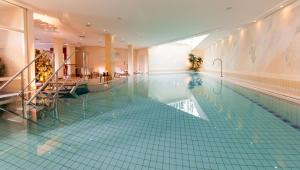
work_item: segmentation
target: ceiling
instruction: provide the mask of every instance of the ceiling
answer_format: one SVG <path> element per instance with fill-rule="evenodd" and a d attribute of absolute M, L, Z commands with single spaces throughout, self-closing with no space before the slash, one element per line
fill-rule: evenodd
<path fill-rule="evenodd" d="M 146 47 L 174 41 L 200 34 L 204 34 L 215 31 L 216 29 L 221 30 L 225 28 L 238 26 L 258 18 L 274 7 L 286 1 L 280 0 L 71 0 L 18 0 L 19 2 L 40 12 L 59 19 L 60 23 L 56 32 L 51 33 L 46 32 L 42 29 L 36 29 L 36 37 L 44 41 L 50 41 L 54 37 L 63 37 L 68 43 L 79 43 L 83 45 L 103 45 L 104 41 L 103 34 L 107 32 L 114 34 L 116 38 L 117 46 L 125 46 L 132 44 L 137 47 Z M 79 39 L 81 34 L 85 34 L 85 38 Z M 87 22 L 91 23 L 91 27 L 86 27 Z"/>

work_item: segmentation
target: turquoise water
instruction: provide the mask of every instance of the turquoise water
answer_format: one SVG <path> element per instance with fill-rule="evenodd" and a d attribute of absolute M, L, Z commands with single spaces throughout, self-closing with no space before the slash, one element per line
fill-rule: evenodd
<path fill-rule="evenodd" d="M 300 169 L 300 131 L 265 107 L 245 95 L 242 90 L 231 85 L 199 74 L 169 74 L 142 76 L 121 80 L 106 86 L 91 86 L 92 92 L 77 99 L 60 99 L 57 103 L 57 107 L 32 116 L 32 122 L 27 122 L 9 113 L 3 113 L 0 122 L 0 169 L 124 169 L 246 169 Z M 294 115 L 294 122 L 299 122 L 299 115 Z"/>

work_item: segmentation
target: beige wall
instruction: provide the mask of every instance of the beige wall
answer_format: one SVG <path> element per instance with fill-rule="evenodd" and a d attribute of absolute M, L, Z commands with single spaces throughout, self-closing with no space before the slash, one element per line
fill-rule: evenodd
<path fill-rule="evenodd" d="M 105 68 L 105 50 L 103 47 L 93 46 L 83 46 L 85 47 L 81 47 L 79 52 L 76 53 L 76 62 L 79 67 L 81 67 L 83 66 L 82 55 L 82 51 L 88 52 L 87 53 L 87 64 L 89 68 L 90 69 L 95 72 L 99 72 L 99 70 L 100 68 L 103 72 Z M 118 49 L 114 49 L 115 58 L 115 62 L 114 62 L 116 71 L 117 70 L 126 70 L 127 68 L 127 56 L 128 54 L 127 49 L 122 49 L 116 48 Z"/>
<path fill-rule="evenodd" d="M 213 59 L 221 56 L 224 62 L 224 71 L 241 74 L 256 75 L 276 78 L 296 80 L 300 80 L 300 18 L 300 10 L 299 1 L 297 3 L 283 9 L 266 18 L 255 23 L 250 24 L 243 27 L 240 30 L 236 29 L 232 30 L 230 35 L 210 45 L 205 51 L 205 56 L 204 65 L 207 70 L 219 70 L 220 64 L 212 65 Z"/>
<path fill-rule="evenodd" d="M 127 70 L 128 56 L 128 51 L 129 50 L 125 49 L 118 48 L 114 50 L 115 56 L 115 67 L 117 70 L 115 71 L 122 70 Z"/>
<path fill-rule="evenodd" d="M 204 51 L 201 49 L 194 49 L 190 52 L 192 53 L 198 57 L 203 57 L 204 55 Z"/>
<path fill-rule="evenodd" d="M 189 69 L 188 54 L 191 52 L 192 48 L 191 46 L 182 44 L 174 43 L 168 43 L 170 44 L 165 44 L 149 48 L 149 72 L 166 72 L 181 71 L 185 71 Z"/>

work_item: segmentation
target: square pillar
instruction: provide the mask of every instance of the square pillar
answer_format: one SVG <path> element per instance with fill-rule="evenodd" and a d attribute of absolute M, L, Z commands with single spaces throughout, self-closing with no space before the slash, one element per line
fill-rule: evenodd
<path fill-rule="evenodd" d="M 25 23 L 25 43 L 26 49 L 25 47 L 26 59 L 26 65 L 35 59 L 35 53 L 34 30 L 33 11 L 26 9 L 25 11 L 24 9 Z M 35 64 L 33 64 L 29 67 L 27 75 L 24 75 L 27 80 L 27 83 L 24 84 L 26 84 L 31 83 L 29 82 L 35 78 Z M 35 88 L 35 84 L 33 82 L 30 87 L 33 88 Z"/>
<path fill-rule="evenodd" d="M 146 55 L 144 57 L 144 74 L 148 73 L 149 71 L 149 65 L 148 60 L 149 62 L 149 58 L 148 47 L 146 50 Z"/>
<path fill-rule="evenodd" d="M 105 37 L 105 66 L 106 72 L 107 70 L 112 77 L 114 76 L 115 69 L 114 71 L 114 57 L 113 40 L 114 40 L 112 35 L 110 34 L 106 34 Z"/>
<path fill-rule="evenodd" d="M 55 59 L 54 58 L 55 62 L 55 69 L 54 69 L 55 71 L 59 69 L 59 67 L 63 64 L 64 60 L 64 56 L 63 51 L 64 41 L 61 39 L 54 39 L 54 44 L 53 44 Z M 63 69 L 64 71 L 63 67 L 58 73 L 58 77 L 63 77 L 64 75 Z"/>
<path fill-rule="evenodd" d="M 71 59 L 67 61 L 68 65 L 68 69 L 67 74 L 69 76 L 74 76 L 76 74 L 75 71 L 76 60 L 75 53 L 75 46 L 73 45 L 67 45 L 67 56 L 68 58 L 71 54 L 73 56 L 70 58 Z"/>

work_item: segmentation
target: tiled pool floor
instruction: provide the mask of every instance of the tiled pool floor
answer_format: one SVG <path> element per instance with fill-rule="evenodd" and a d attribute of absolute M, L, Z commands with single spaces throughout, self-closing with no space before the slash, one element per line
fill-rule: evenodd
<path fill-rule="evenodd" d="M 253 103 L 229 90 L 223 92 L 226 100 L 236 104 L 228 106 L 221 103 L 209 94 L 209 90 L 202 88 L 195 88 L 190 91 L 209 119 L 202 119 L 176 109 L 148 96 L 140 95 L 138 90 L 132 98 L 128 94 L 129 88 L 122 86 L 98 94 L 89 94 L 86 105 L 77 100 L 65 100 L 61 102 L 60 107 L 61 114 L 59 120 L 55 120 L 53 114 L 43 119 L 50 124 L 39 121 L 40 125 L 28 122 L 25 124 L 20 122 L 4 119 L 0 120 L 0 169 L 117 169 L 250 169 L 300 169 L 300 137 L 299 132 Z"/>

